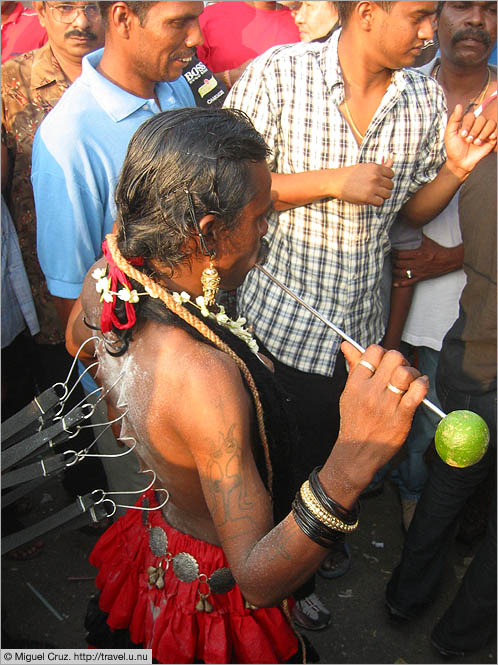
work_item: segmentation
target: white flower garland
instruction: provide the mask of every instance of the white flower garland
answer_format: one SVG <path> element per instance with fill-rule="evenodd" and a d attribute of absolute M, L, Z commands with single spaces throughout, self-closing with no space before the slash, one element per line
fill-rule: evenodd
<path fill-rule="evenodd" d="M 173 299 L 179 304 L 183 304 L 189 302 L 198 309 L 203 317 L 216 321 L 220 325 L 226 328 L 233 334 L 245 342 L 253 353 L 257 354 L 259 349 L 257 342 L 247 328 L 245 328 L 246 320 L 244 317 L 238 317 L 235 321 L 226 314 L 225 309 L 222 305 L 218 305 L 219 311 L 215 314 L 206 307 L 203 295 L 199 296 L 193 302 L 190 295 L 185 290 L 180 293 L 172 292 Z M 100 301 L 112 302 L 114 296 L 123 301 L 132 303 L 133 304 L 139 302 L 140 296 L 148 295 L 156 299 L 158 296 L 152 293 L 149 287 L 145 286 L 145 293 L 139 293 L 135 290 L 124 287 L 117 292 L 111 291 L 111 279 L 107 275 L 107 269 L 101 268 L 96 268 L 92 273 L 92 277 L 97 281 L 96 286 L 96 291 L 101 294 Z"/>

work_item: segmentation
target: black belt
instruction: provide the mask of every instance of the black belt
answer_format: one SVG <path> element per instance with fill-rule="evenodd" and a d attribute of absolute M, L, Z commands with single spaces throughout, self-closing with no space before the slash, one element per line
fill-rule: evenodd
<path fill-rule="evenodd" d="M 60 404 L 62 397 L 58 396 L 54 385 L 38 396 L 29 404 L 18 412 L 2 423 L 1 436 L 2 448 L 6 448 L 12 445 L 18 441 L 28 436 L 47 425 L 52 419 L 56 409 Z"/>
<path fill-rule="evenodd" d="M 4 489 L 41 477 L 45 477 L 55 473 L 66 467 L 69 461 L 65 453 L 48 456 L 34 463 L 20 467 L 3 475 L 1 481 L 2 488 Z M 71 455 L 74 457 L 74 453 Z"/>
<path fill-rule="evenodd" d="M 89 417 L 88 408 L 93 409 L 90 405 L 83 405 L 83 406 L 75 408 L 54 424 L 19 442 L 9 448 L 1 454 L 1 459 L 2 469 L 6 470 L 47 443 L 53 446 L 68 439 L 73 434 L 70 430 L 71 427 L 75 427 L 84 420 Z"/>
<path fill-rule="evenodd" d="M 44 477 L 40 477 L 34 480 L 24 483 L 20 486 L 1 495 L 1 504 L 2 510 L 13 503 L 15 501 L 19 499 L 35 489 L 50 479 L 49 476 Z"/>
<path fill-rule="evenodd" d="M 87 523 L 89 516 L 92 522 L 98 522 L 107 517 L 107 514 L 104 503 L 96 503 L 101 500 L 100 492 L 95 496 L 91 493 L 83 496 L 78 496 L 75 502 L 71 504 L 57 513 L 33 525 L 22 530 L 2 538 L 2 554 L 5 554 L 16 548 L 21 546 L 45 533 L 63 525 L 72 519 L 71 528 L 78 528 L 79 526 Z"/>

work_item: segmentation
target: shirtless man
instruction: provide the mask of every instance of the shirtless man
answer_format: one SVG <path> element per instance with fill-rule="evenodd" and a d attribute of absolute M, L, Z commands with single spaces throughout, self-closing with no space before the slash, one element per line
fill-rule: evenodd
<path fill-rule="evenodd" d="M 242 321 L 230 325 L 224 313 L 209 305 L 200 278 L 212 266 L 216 267 L 222 289 L 236 289 L 256 262 L 272 204 L 266 144 L 247 119 L 231 110 L 186 109 L 161 113 L 143 124 L 132 139 L 116 191 L 117 236 L 108 236 L 105 256 L 90 271 L 68 324 L 67 343 L 73 354 L 95 327 L 100 338 L 95 352 L 100 362 L 97 380 L 110 391 L 108 398 L 124 414 L 121 435 L 137 440 L 137 452 L 145 468 L 157 473 L 156 488 L 167 490 L 170 497 L 160 511 L 130 510 L 103 535 L 90 559 L 99 569 L 100 617 L 111 629 L 127 629 L 131 643 L 152 649 L 159 662 L 284 662 L 297 653 L 299 641 L 287 621 L 288 605 L 276 607 L 317 569 L 338 532 L 354 529 L 357 522 L 356 501 L 374 474 L 400 447 L 407 434 L 415 409 L 427 393 L 427 381 L 396 352 L 373 345 L 362 355 L 346 342 L 342 347 L 352 370 L 341 401 L 341 429 L 335 445 L 309 490 L 293 483 L 292 466 L 285 457 L 292 431 L 270 369 L 259 357 Z M 149 491 L 136 505 L 152 509 L 165 502 L 166 493 Z M 90 630 L 90 643 L 98 647 L 97 631 Z"/>

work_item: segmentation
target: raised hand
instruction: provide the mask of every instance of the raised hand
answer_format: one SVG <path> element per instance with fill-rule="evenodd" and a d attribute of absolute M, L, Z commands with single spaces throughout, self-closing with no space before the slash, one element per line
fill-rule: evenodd
<path fill-rule="evenodd" d="M 449 169 L 461 178 L 465 178 L 479 161 L 495 148 L 497 139 L 497 124 L 495 120 L 488 119 L 483 115 L 475 117 L 473 113 L 468 113 L 463 117 L 463 107 L 458 103 L 449 119 L 445 134 L 445 145 L 447 153 L 447 164 Z"/>

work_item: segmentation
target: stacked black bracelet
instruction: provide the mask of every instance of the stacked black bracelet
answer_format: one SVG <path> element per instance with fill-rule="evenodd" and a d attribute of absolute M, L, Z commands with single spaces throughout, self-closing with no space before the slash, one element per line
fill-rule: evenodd
<path fill-rule="evenodd" d="M 300 496 L 300 492 L 298 492 L 292 506 L 294 519 L 299 527 L 307 537 L 323 547 L 328 548 L 332 548 L 339 539 L 339 532 L 331 529 L 327 527 L 321 522 L 307 509 Z"/>
<path fill-rule="evenodd" d="M 336 516 L 347 524 L 355 524 L 358 520 L 360 509 L 360 505 L 358 501 L 351 511 L 347 509 L 327 495 L 318 477 L 318 473 L 322 467 L 318 466 L 311 473 L 309 477 L 309 482 L 314 493 L 324 508 Z"/>
<path fill-rule="evenodd" d="M 349 533 L 358 527 L 358 510 L 356 506 L 353 511 L 349 511 L 329 497 L 325 492 L 318 478 L 318 468 L 311 473 L 309 481 L 305 481 L 296 495 L 292 506 L 294 519 L 299 527 L 307 537 L 323 547 L 332 548 L 337 541 L 340 533 Z"/>

